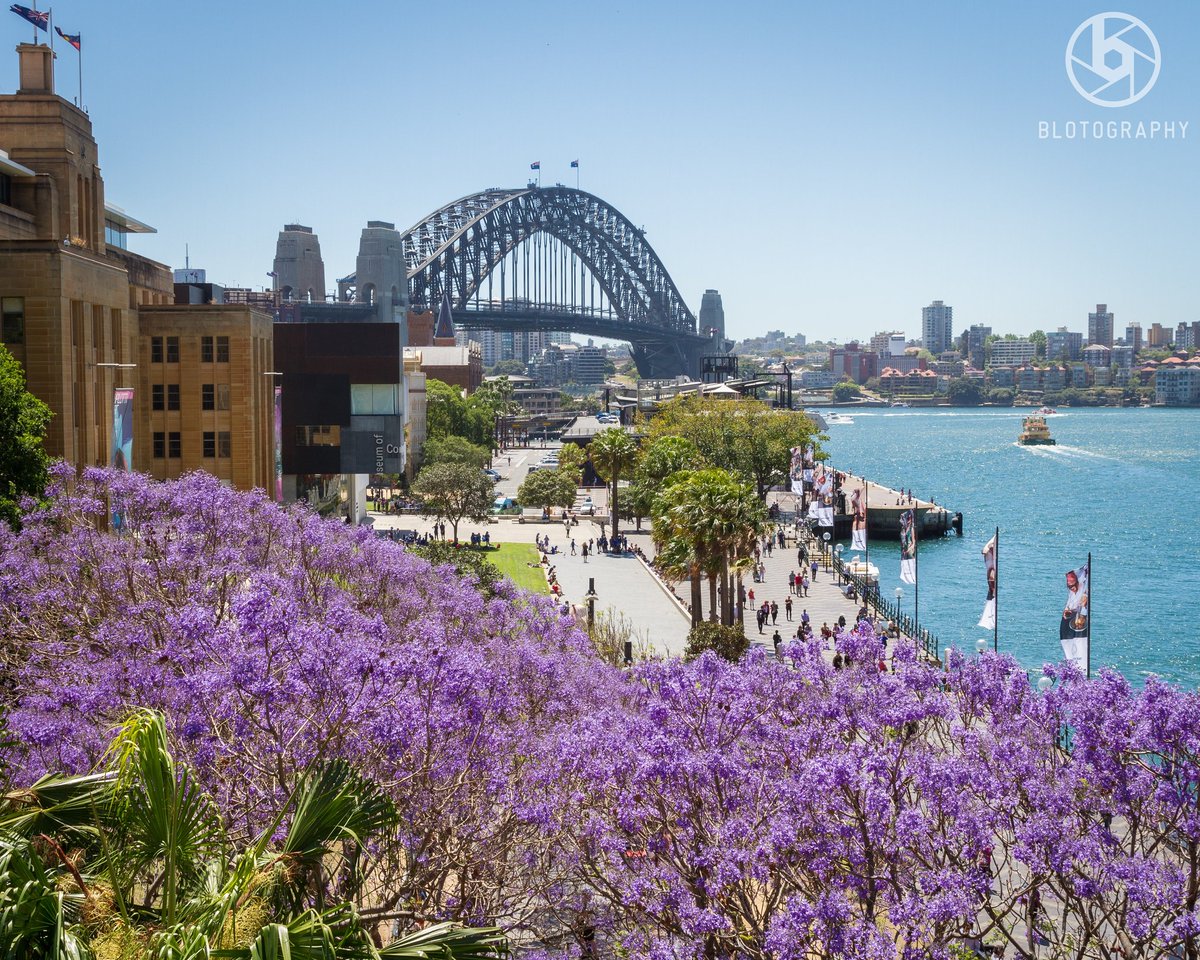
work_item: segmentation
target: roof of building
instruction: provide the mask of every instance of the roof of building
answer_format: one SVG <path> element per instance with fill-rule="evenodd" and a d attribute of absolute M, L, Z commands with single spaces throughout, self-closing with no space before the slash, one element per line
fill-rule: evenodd
<path fill-rule="evenodd" d="M 422 356 L 422 366 L 466 366 L 470 364 L 472 352 L 478 357 L 478 351 L 472 351 L 469 346 L 459 346 L 423 346 L 419 348 Z"/>

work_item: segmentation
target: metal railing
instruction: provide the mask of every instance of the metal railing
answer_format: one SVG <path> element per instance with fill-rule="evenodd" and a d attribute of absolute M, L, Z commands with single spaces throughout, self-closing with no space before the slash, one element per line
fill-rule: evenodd
<path fill-rule="evenodd" d="M 891 601 L 882 596 L 876 584 L 868 583 L 865 577 L 850 572 L 839 556 L 834 555 L 832 559 L 832 568 L 843 581 L 853 585 L 863 603 L 873 610 L 881 617 L 895 624 L 899 629 L 902 636 L 906 636 L 916 642 L 926 657 L 931 660 L 940 660 L 940 644 L 938 638 L 927 629 L 918 625 L 912 616 L 902 611 L 898 602 Z"/>

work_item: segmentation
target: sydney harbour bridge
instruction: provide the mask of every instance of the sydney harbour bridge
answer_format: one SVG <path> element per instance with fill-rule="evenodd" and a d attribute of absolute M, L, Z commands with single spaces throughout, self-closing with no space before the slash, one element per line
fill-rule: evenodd
<path fill-rule="evenodd" d="M 485 190 L 446 204 L 403 234 L 411 309 L 437 311 L 448 292 L 455 325 L 469 329 L 565 331 L 629 342 L 641 377 L 699 376 L 702 356 L 727 352 L 722 321 L 703 330 L 643 232 L 607 202 L 578 188 L 529 186 L 525 188 Z"/>

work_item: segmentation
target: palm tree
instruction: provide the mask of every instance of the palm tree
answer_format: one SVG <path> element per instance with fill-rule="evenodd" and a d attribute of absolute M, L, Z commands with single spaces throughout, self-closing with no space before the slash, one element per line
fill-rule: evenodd
<path fill-rule="evenodd" d="M 204 960 L 216 956 L 242 960 L 400 960 L 434 956 L 448 960 L 482 960 L 506 955 L 506 940 L 495 928 L 471 929 L 438 923 L 378 949 L 350 899 L 356 895 L 357 861 L 370 841 L 394 826 L 397 811 L 379 787 L 338 760 L 309 770 L 260 836 L 239 850 L 230 842 L 215 802 L 199 786 L 189 768 L 172 757 L 161 714 L 140 710 L 119 731 L 99 772 L 80 777 L 49 776 L 0 798 L 0 956 L 7 960 L 90 960 L 109 955 L 150 960 Z M 286 820 L 290 820 L 283 842 L 272 842 Z M 330 906 L 325 891 L 338 891 Z"/>
<path fill-rule="evenodd" d="M 636 443 L 626 431 L 620 428 L 609 428 L 597 434 L 588 447 L 589 458 L 597 474 L 609 484 L 610 492 L 611 521 L 612 537 L 616 538 L 618 531 L 618 484 L 622 474 L 632 466 L 637 452 Z"/>
<path fill-rule="evenodd" d="M 717 579 L 722 583 L 721 623 L 733 624 L 733 591 L 730 576 L 752 555 L 754 543 L 767 527 L 766 510 L 750 485 L 742 482 L 726 471 L 719 468 L 680 472 L 671 479 L 654 505 L 653 526 L 655 540 L 660 549 L 660 559 L 668 569 L 692 580 L 692 625 L 700 621 L 700 576 L 708 575 L 710 588 L 710 616 L 715 619 Z"/>

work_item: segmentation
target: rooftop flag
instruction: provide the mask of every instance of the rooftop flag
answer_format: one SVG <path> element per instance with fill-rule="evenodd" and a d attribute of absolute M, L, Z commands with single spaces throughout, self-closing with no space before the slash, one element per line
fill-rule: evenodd
<path fill-rule="evenodd" d="M 572 161 L 571 160 L 570 167 L 573 168 L 579 168 L 579 160 L 577 159 Z"/>
<path fill-rule="evenodd" d="M 78 51 L 81 51 L 81 34 L 71 35 L 66 33 L 59 27 L 55 24 L 55 30 L 61 38 Z"/>
<path fill-rule="evenodd" d="M 10 8 L 11 12 L 15 13 L 41 30 L 49 32 L 49 12 L 40 12 L 18 4 L 13 4 Z"/>
<path fill-rule="evenodd" d="M 541 166 L 540 161 L 536 161 L 531 164 L 529 169 L 539 171 Z"/>

